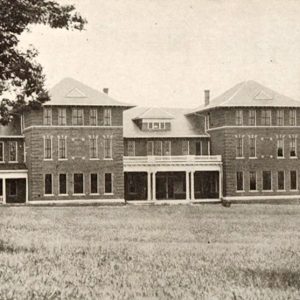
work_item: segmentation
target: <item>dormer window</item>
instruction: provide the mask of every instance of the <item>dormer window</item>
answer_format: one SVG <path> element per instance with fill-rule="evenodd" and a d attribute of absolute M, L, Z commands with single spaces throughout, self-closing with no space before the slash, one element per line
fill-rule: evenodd
<path fill-rule="evenodd" d="M 147 120 L 142 122 L 142 130 L 155 131 L 167 131 L 171 130 L 171 122 L 169 121 L 153 121 Z"/>

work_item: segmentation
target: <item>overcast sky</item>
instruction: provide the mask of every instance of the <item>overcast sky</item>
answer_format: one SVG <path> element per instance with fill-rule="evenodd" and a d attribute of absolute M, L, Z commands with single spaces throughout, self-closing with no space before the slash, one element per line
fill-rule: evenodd
<path fill-rule="evenodd" d="M 64 0 L 60 3 L 73 3 L 81 14 L 88 20 L 88 24 L 83 32 L 50 29 L 40 26 L 34 28 L 22 37 L 22 45 L 33 44 L 40 52 L 38 60 L 43 65 L 47 80 L 47 86 L 51 87 L 65 77 L 72 77 L 100 90 L 104 87 L 109 87 L 111 96 L 119 100 L 145 106 L 159 106 L 194 107 L 203 103 L 203 89 L 210 89 L 213 98 L 237 83 L 246 80 L 254 80 L 300 101 L 300 1 L 284 0 L 261 0 L 257 1 L 245 0 L 233 1 L 201 0 Z"/>

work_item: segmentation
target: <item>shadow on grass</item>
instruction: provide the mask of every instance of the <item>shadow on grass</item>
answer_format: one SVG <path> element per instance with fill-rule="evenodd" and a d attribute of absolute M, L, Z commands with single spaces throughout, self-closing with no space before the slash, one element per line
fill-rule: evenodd
<path fill-rule="evenodd" d="M 0 240 L 0 253 L 12 253 L 10 254 L 19 253 L 33 253 L 35 251 L 33 247 L 29 247 L 19 246 L 10 245 L 10 244 L 2 240 Z"/>

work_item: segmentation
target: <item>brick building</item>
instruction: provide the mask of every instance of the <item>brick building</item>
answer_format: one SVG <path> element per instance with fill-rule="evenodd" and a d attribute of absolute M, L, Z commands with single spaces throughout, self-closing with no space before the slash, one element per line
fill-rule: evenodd
<path fill-rule="evenodd" d="M 104 89 L 102 93 L 72 79 L 65 79 L 50 90 L 51 100 L 41 108 L 27 112 L 8 126 L 0 128 L 0 193 L 3 203 L 25 202 L 29 203 L 78 202 L 118 202 L 131 201 L 162 203 L 218 202 L 222 199 L 235 200 L 299 198 L 298 131 L 300 134 L 300 102 L 279 94 L 253 81 L 240 83 L 210 102 L 209 91 L 205 91 L 205 104 L 195 109 L 153 108 L 133 107 L 115 100 L 108 96 L 108 90 Z"/>

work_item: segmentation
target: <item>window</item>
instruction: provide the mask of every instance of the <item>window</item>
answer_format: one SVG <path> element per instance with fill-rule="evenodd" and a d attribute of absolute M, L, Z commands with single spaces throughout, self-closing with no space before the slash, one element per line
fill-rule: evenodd
<path fill-rule="evenodd" d="M 58 125 L 62 125 L 60 126 L 66 125 L 66 108 L 59 108 L 58 111 Z"/>
<path fill-rule="evenodd" d="M 52 109 L 48 107 L 44 107 L 44 111 L 43 109 L 44 115 L 44 125 L 52 125 Z"/>
<path fill-rule="evenodd" d="M 257 190 L 256 183 L 256 173 L 255 171 L 251 171 L 249 174 L 249 182 L 250 180 L 249 185 L 250 191 L 255 191 Z"/>
<path fill-rule="evenodd" d="M 292 126 L 296 126 L 296 110 L 294 109 L 290 109 L 289 112 L 289 125 Z"/>
<path fill-rule="evenodd" d="M 253 158 L 256 157 L 256 137 L 254 136 L 250 136 L 249 139 L 249 156 Z"/>
<path fill-rule="evenodd" d="M 158 122 L 154 122 L 153 124 L 153 128 L 154 130 L 158 130 L 160 125 L 159 124 L 161 123 Z"/>
<path fill-rule="evenodd" d="M 158 155 L 158 156 L 162 155 L 162 141 L 155 141 L 154 144 L 154 155 Z"/>
<path fill-rule="evenodd" d="M 98 174 L 94 173 L 95 174 L 90 174 L 90 193 L 93 194 L 98 194 Z"/>
<path fill-rule="evenodd" d="M 128 141 L 127 144 L 127 155 L 130 156 L 135 156 L 135 141 Z"/>
<path fill-rule="evenodd" d="M 172 155 L 171 154 L 171 141 L 164 141 L 163 144 L 163 155 L 168 156 Z"/>
<path fill-rule="evenodd" d="M 44 137 L 44 159 L 52 159 L 52 137 L 46 136 L 48 137 Z"/>
<path fill-rule="evenodd" d="M 110 136 L 106 136 L 104 139 L 104 159 L 112 159 L 112 137 Z"/>
<path fill-rule="evenodd" d="M 163 130 L 165 129 L 165 124 L 166 123 L 162 122 L 160 124 L 160 129 Z"/>
<path fill-rule="evenodd" d="M 62 195 L 66 195 L 67 193 L 67 175 L 65 174 L 59 174 L 59 194 Z"/>
<path fill-rule="evenodd" d="M 237 142 L 236 147 L 236 157 L 243 157 L 243 137 L 239 137 L 241 136 L 237 137 L 236 144 Z"/>
<path fill-rule="evenodd" d="M 45 179 L 44 184 L 44 194 L 47 195 L 51 195 L 53 194 L 52 187 L 52 174 L 45 174 L 44 181 Z"/>
<path fill-rule="evenodd" d="M 249 121 L 249 126 L 255 126 L 256 124 L 256 111 L 252 109 L 253 110 L 249 110 L 249 116 L 248 123 Z"/>
<path fill-rule="evenodd" d="M 277 139 L 277 157 L 284 157 L 284 138 L 281 136 L 280 135 Z"/>
<path fill-rule="evenodd" d="M 292 170 L 291 172 L 290 170 L 290 190 L 296 190 L 297 188 L 297 171 Z"/>
<path fill-rule="evenodd" d="M 98 158 L 98 149 L 97 136 L 93 136 L 89 137 L 89 151 L 90 159 L 94 159 Z"/>
<path fill-rule="evenodd" d="M 152 141 L 147 141 L 147 155 L 150 156 L 154 155 L 154 142 Z"/>
<path fill-rule="evenodd" d="M 74 194 L 83 194 L 84 192 L 84 181 L 83 174 L 82 174 L 76 173 L 78 174 L 74 174 Z"/>
<path fill-rule="evenodd" d="M 272 186 L 271 171 L 264 171 L 262 172 L 263 178 L 263 190 L 267 191 L 272 190 Z"/>
<path fill-rule="evenodd" d="M 239 125 L 237 126 L 243 125 L 243 111 L 241 110 L 236 110 L 236 115 L 235 119 L 236 121 L 236 125 Z"/>
<path fill-rule="evenodd" d="M 243 172 L 239 171 L 237 172 L 236 173 L 236 190 L 239 191 L 243 191 L 244 189 L 243 174 Z"/>
<path fill-rule="evenodd" d="M 295 136 L 291 136 L 290 139 L 290 157 L 295 157 L 297 156 L 296 145 L 296 138 Z"/>
<path fill-rule="evenodd" d="M 89 125 L 94 126 L 98 125 L 97 124 L 97 109 L 95 108 L 91 109 L 90 110 L 89 121 Z"/>
<path fill-rule="evenodd" d="M 8 192 L 9 196 L 16 196 L 17 194 L 17 183 L 15 179 L 10 179 L 8 182 Z"/>
<path fill-rule="evenodd" d="M 148 129 L 151 130 L 152 130 L 153 126 L 153 124 L 154 123 L 150 122 L 148 124 Z"/>
<path fill-rule="evenodd" d="M 285 190 L 285 176 L 284 171 L 278 171 L 277 174 L 277 190 Z"/>
<path fill-rule="evenodd" d="M 265 110 L 265 109 L 261 111 L 261 125 L 264 126 L 270 126 L 271 124 L 271 110 Z"/>
<path fill-rule="evenodd" d="M 171 131 L 171 122 L 165 122 L 165 130 L 169 131 L 170 129 Z"/>
<path fill-rule="evenodd" d="M 72 125 L 83 125 L 84 121 L 83 113 L 83 109 L 81 108 L 73 108 L 72 111 Z"/>
<path fill-rule="evenodd" d="M 280 109 L 282 110 L 277 110 L 276 113 L 276 122 L 277 126 L 284 126 L 284 110 Z"/>
<path fill-rule="evenodd" d="M 58 158 L 61 159 L 65 159 L 67 158 L 66 151 L 66 137 L 58 137 Z"/>
<path fill-rule="evenodd" d="M 4 142 L 0 142 L 0 162 L 4 162 Z"/>
<path fill-rule="evenodd" d="M 185 155 L 189 155 L 189 141 L 187 140 L 183 140 L 182 143 L 182 154 Z"/>
<path fill-rule="evenodd" d="M 105 173 L 105 194 L 112 194 L 112 174 L 110 173 Z"/>
<path fill-rule="evenodd" d="M 110 108 L 106 108 L 105 110 L 104 108 L 104 126 L 111 126 L 112 121 L 111 118 L 111 110 Z"/>
<path fill-rule="evenodd" d="M 12 141 L 10 142 L 9 143 L 9 162 L 16 162 L 17 160 L 17 143 L 16 141 Z"/>

